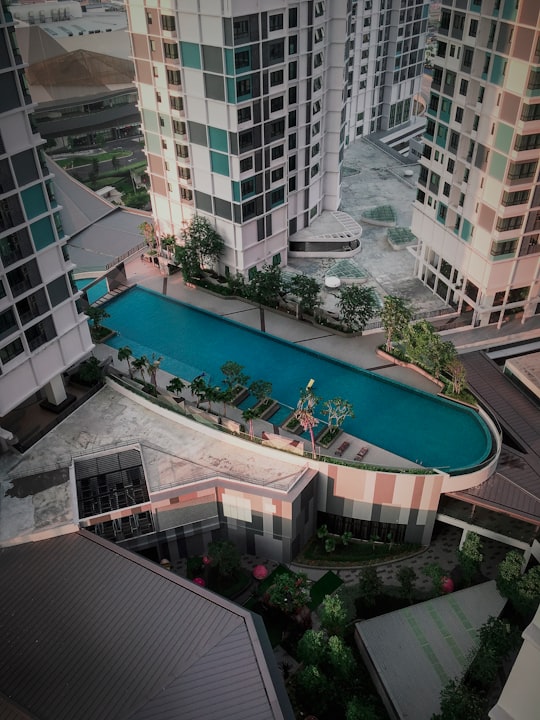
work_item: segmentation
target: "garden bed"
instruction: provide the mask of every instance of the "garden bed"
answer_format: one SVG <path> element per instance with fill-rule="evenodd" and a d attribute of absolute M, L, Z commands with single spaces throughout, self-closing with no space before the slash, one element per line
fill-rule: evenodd
<path fill-rule="evenodd" d="M 281 425 L 282 428 L 287 431 L 296 434 L 300 434 L 302 431 L 302 426 L 295 416 L 292 414 L 287 417 Z"/>
<path fill-rule="evenodd" d="M 342 429 L 335 427 L 325 427 L 319 434 L 316 438 L 317 444 L 327 449 L 342 433 Z"/>
<path fill-rule="evenodd" d="M 336 544 L 336 548 L 331 552 L 327 552 L 324 547 L 324 543 L 314 537 L 295 559 L 295 563 L 311 566 L 341 567 L 345 566 L 378 564 L 384 562 L 392 561 L 416 554 L 422 547 L 411 544 L 394 544 L 369 541 L 350 540 L 347 545 Z"/>

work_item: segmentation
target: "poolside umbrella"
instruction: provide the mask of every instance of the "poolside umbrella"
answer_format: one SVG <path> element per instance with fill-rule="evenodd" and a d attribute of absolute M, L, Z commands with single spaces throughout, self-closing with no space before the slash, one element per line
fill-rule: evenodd
<path fill-rule="evenodd" d="M 258 565 L 253 568 L 253 576 L 258 580 L 264 580 L 268 575 L 268 569 L 263 565 Z"/>

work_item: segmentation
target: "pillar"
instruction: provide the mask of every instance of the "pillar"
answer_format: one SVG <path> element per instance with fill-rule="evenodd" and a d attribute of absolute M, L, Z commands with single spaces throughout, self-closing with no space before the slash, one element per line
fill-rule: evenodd
<path fill-rule="evenodd" d="M 47 401 L 53 405 L 59 405 L 64 402 L 67 398 L 66 390 L 65 389 L 63 379 L 60 373 L 48 382 L 43 389 L 46 395 Z"/>

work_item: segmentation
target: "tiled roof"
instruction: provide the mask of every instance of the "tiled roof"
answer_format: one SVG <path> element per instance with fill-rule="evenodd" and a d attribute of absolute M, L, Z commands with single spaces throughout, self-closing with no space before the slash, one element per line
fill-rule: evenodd
<path fill-rule="evenodd" d="M 68 535 L 0 550 L 0 602 L 3 610 L 0 622 L 0 692 L 37 720 L 201 720 L 292 718 L 289 702 L 280 700 L 266 661 L 264 643 L 249 612 L 137 556 L 82 531 Z M 11 710 L 14 720 L 26 717 Z M 10 717 L 4 713 L 0 699 L 1 718 Z"/>
<path fill-rule="evenodd" d="M 502 428 L 522 446 L 524 452 L 504 446 L 495 474 L 479 486 L 451 495 L 470 502 L 477 502 L 489 508 L 514 515 L 530 522 L 538 522 L 540 518 L 540 409 L 502 373 L 501 369 L 486 355 L 480 351 L 460 356 L 467 371 L 467 381 L 482 402 L 496 418 Z"/>

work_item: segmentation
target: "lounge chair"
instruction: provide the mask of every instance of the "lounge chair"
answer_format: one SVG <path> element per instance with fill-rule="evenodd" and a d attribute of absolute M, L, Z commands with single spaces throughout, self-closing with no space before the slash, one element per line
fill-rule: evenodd
<path fill-rule="evenodd" d="M 350 445 L 349 441 L 344 441 L 335 451 L 335 455 L 341 457 L 342 455 L 347 449 Z"/>
<path fill-rule="evenodd" d="M 357 452 L 355 456 L 355 460 L 359 461 L 362 460 L 369 450 L 369 447 L 365 446 L 366 447 L 363 447 Z"/>

